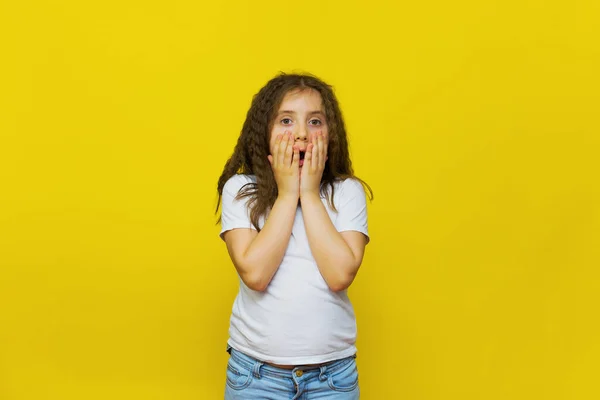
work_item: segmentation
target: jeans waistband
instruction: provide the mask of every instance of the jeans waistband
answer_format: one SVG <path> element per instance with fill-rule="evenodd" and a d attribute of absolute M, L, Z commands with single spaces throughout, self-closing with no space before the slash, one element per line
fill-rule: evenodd
<path fill-rule="evenodd" d="M 228 345 L 227 350 L 230 354 L 232 359 L 251 372 L 260 368 L 261 373 L 266 373 L 277 376 L 287 378 L 294 371 L 290 369 L 281 368 L 266 364 L 263 362 L 237 350 Z M 345 358 L 331 361 L 319 366 L 304 366 L 300 365 L 296 366 L 296 369 L 300 369 L 307 373 L 311 371 L 320 372 L 320 374 L 326 372 L 334 372 L 356 358 L 356 354 Z"/>

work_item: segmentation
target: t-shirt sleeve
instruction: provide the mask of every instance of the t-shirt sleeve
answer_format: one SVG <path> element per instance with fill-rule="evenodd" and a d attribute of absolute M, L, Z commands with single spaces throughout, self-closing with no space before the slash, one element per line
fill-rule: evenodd
<path fill-rule="evenodd" d="M 235 175 L 225 183 L 223 190 L 221 202 L 221 230 L 219 235 L 223 240 L 223 235 L 226 231 L 239 228 L 245 228 L 256 229 L 251 222 L 247 205 L 249 198 L 247 197 L 239 200 L 235 199 L 239 191 L 245 184 L 250 182 L 243 179 L 243 176 Z"/>
<path fill-rule="evenodd" d="M 356 179 L 349 178 L 344 181 L 340 187 L 340 202 L 336 207 L 339 211 L 334 225 L 339 232 L 346 231 L 357 231 L 363 233 L 367 238 L 367 244 L 370 240 L 368 229 L 366 195 L 363 185 Z"/>

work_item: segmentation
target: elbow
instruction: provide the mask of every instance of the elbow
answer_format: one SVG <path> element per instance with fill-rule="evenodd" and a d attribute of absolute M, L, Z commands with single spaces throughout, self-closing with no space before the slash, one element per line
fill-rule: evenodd
<path fill-rule="evenodd" d="M 250 289 L 254 291 L 260 292 L 264 292 L 267 288 L 269 283 L 270 283 L 270 279 L 258 273 L 253 271 L 254 272 L 249 272 L 240 274 L 240 277 L 244 284 Z"/>
<path fill-rule="evenodd" d="M 249 262 L 246 260 L 236 259 L 234 261 L 234 265 L 238 274 L 238 275 L 245 286 L 254 291 L 260 292 L 264 292 L 270 282 L 270 277 L 267 277 L 255 263 Z M 252 267 L 248 266 L 252 265 Z"/>
<path fill-rule="evenodd" d="M 330 290 L 337 293 L 341 292 L 347 289 L 350 285 L 348 284 L 341 284 L 335 283 L 337 284 L 332 284 L 328 285 Z"/>
<path fill-rule="evenodd" d="M 326 282 L 330 290 L 334 292 L 341 292 L 349 288 L 356 276 L 362 260 L 351 259 L 347 259 L 346 262 L 341 263 L 337 262 L 335 266 L 331 265 L 330 273 Z"/>
<path fill-rule="evenodd" d="M 329 284 L 328 283 L 329 289 L 333 292 L 341 292 L 349 288 L 349 287 L 352 282 L 352 281 L 345 282 L 341 281 L 333 283 Z"/>
<path fill-rule="evenodd" d="M 327 282 L 329 289 L 334 292 L 341 292 L 349 288 L 354 280 L 356 273 L 343 273 L 345 274 L 340 274 L 333 279 Z"/>
<path fill-rule="evenodd" d="M 259 280 L 252 280 L 246 279 L 248 280 L 241 279 L 243 280 L 245 285 L 250 289 L 254 291 L 260 292 L 264 292 L 268 286 L 268 282 L 266 285 L 263 281 Z"/>

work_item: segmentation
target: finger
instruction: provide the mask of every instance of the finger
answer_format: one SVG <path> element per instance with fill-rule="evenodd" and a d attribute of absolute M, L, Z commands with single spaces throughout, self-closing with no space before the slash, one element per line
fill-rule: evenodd
<path fill-rule="evenodd" d="M 313 143 L 312 158 L 311 166 L 311 170 L 314 171 L 318 168 L 319 161 L 320 149 L 319 137 L 317 133 L 314 133 Z"/>
<path fill-rule="evenodd" d="M 313 157 L 313 152 L 314 144 L 312 143 L 310 143 L 307 147 L 305 154 L 303 168 L 310 168 L 311 166 L 312 161 Z"/>
<path fill-rule="evenodd" d="M 325 135 L 323 135 L 323 164 L 325 167 L 326 162 L 328 159 L 328 141 L 325 137 Z"/>
<path fill-rule="evenodd" d="M 272 166 L 274 162 L 278 160 L 278 156 L 280 144 L 282 139 L 282 135 L 280 134 L 279 133 L 276 137 L 275 143 L 272 150 Z"/>
<path fill-rule="evenodd" d="M 280 142 L 279 149 L 278 160 L 277 160 L 279 165 L 284 165 L 285 153 L 289 140 L 289 135 L 287 131 L 283 135 L 282 141 Z"/>
<path fill-rule="evenodd" d="M 325 154 L 325 142 L 324 137 L 322 133 L 322 131 L 319 131 L 318 135 L 319 137 L 319 141 L 318 139 L 319 145 L 319 153 L 318 164 L 319 162 L 318 168 L 323 170 L 324 166 Z"/>
<path fill-rule="evenodd" d="M 273 157 L 272 155 L 268 155 L 268 159 L 271 165 L 272 167 L 273 165 Z"/>
<path fill-rule="evenodd" d="M 299 157 L 300 159 L 299 152 L 299 147 L 297 146 L 293 146 L 293 150 L 292 167 L 293 168 L 297 171 L 299 167 Z"/>
<path fill-rule="evenodd" d="M 287 167 L 290 167 L 292 163 L 293 160 L 294 144 L 293 140 L 288 140 L 288 144 L 286 148 L 285 157 L 285 164 L 283 164 Z"/>

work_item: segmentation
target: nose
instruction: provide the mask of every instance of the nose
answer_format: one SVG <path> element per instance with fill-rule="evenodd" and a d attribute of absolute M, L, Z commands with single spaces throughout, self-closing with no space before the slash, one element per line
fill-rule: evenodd
<path fill-rule="evenodd" d="M 295 133 L 295 140 L 298 141 L 307 141 L 308 139 L 308 133 L 306 128 L 303 124 L 302 126 L 299 126 Z"/>

